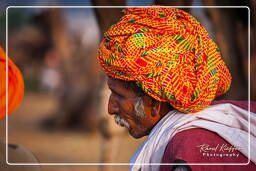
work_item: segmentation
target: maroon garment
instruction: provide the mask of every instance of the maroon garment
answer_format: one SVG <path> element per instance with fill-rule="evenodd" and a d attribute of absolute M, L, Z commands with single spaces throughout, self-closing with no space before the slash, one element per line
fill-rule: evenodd
<path fill-rule="evenodd" d="M 248 161 L 247 157 L 240 152 L 238 150 L 234 149 L 229 152 L 224 150 L 228 147 L 233 147 L 233 146 L 217 134 L 211 131 L 205 129 L 199 128 L 193 128 L 178 133 L 171 139 L 166 148 L 162 159 L 162 163 L 178 163 L 182 162 L 191 163 L 247 163 Z M 239 171 L 243 170 L 250 171 L 256 171 L 256 165 L 251 162 L 249 164 L 244 166 L 234 165 L 188 165 L 188 171 L 190 168 L 194 171 L 228 171 Z M 228 102 L 243 108 L 246 109 L 248 108 L 248 103 L 240 101 L 218 101 L 213 103 L 215 104 L 224 103 Z M 160 171 L 170 171 L 176 167 L 172 165 L 162 166 L 164 165 L 160 166 Z M 254 112 L 256 111 L 256 103 L 252 101 L 251 106 L 251 111 Z M 204 147 L 208 146 L 208 150 Z"/>
<path fill-rule="evenodd" d="M 246 110 L 248 110 L 248 101 L 244 101 L 228 100 L 219 100 L 217 101 L 213 101 L 211 105 L 220 104 L 226 103 L 230 103 Z M 256 113 L 256 101 L 252 101 L 250 102 L 251 112 L 252 112 Z"/>

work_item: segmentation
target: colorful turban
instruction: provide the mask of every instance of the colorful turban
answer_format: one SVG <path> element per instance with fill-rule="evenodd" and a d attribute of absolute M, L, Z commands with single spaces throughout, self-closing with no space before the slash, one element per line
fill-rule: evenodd
<path fill-rule="evenodd" d="M 168 102 L 176 109 L 185 113 L 191 113 L 199 111 L 207 107 L 213 101 L 215 97 L 225 93 L 229 89 L 231 82 L 231 76 L 227 67 L 221 57 L 220 51 L 215 43 L 210 39 L 208 34 L 204 27 L 191 15 L 179 9 L 158 7 L 156 6 L 148 8 L 129 8 L 125 10 L 125 14 L 118 23 L 112 26 L 105 34 L 98 51 L 98 59 L 105 72 L 110 76 L 121 80 L 134 81 L 148 94 L 159 101 Z"/>
<path fill-rule="evenodd" d="M 8 113 L 12 112 L 18 107 L 22 100 L 24 93 L 24 84 L 22 74 L 9 57 L 8 60 Z M 2 48 L 0 46 L 0 119 L 4 117 L 5 117 L 6 113 L 6 55 Z"/>

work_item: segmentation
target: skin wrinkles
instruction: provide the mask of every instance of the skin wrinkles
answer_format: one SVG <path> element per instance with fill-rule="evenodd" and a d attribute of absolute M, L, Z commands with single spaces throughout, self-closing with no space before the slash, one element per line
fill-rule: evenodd
<path fill-rule="evenodd" d="M 143 117 L 141 118 L 145 117 L 143 103 L 143 101 L 141 97 L 137 97 L 136 99 L 135 106 L 135 115 L 139 117 Z M 127 123 L 120 115 L 115 115 L 115 117 L 114 118 L 116 123 L 121 126 L 124 126 L 129 129 L 130 125 L 129 127 L 128 121 Z"/>
<path fill-rule="evenodd" d="M 160 102 L 145 94 L 139 97 L 135 90 L 131 86 L 127 86 L 126 82 L 121 80 L 116 79 L 109 77 L 107 82 L 111 92 L 110 99 L 109 97 L 108 111 L 110 115 L 116 115 L 115 120 L 119 125 L 127 127 L 130 134 L 132 136 L 135 138 L 139 138 L 149 134 L 149 133 L 153 127 L 166 113 L 170 111 L 170 105 Z"/>

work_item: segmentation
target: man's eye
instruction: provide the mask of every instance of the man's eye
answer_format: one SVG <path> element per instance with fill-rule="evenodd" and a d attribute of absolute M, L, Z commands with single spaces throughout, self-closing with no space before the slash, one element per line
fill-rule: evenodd
<path fill-rule="evenodd" d="M 123 95 L 114 91 L 111 92 L 113 93 L 119 98 L 123 98 Z"/>
<path fill-rule="evenodd" d="M 123 98 L 123 95 L 117 93 L 116 95 L 121 98 Z"/>

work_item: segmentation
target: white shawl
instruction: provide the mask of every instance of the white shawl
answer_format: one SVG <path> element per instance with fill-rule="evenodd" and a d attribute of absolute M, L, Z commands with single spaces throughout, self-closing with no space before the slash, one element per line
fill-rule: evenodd
<path fill-rule="evenodd" d="M 231 104 L 228 103 L 224 104 L 213 105 L 208 107 L 202 111 L 198 112 L 194 114 L 185 114 L 175 110 L 170 112 L 156 124 L 152 130 L 147 138 L 141 146 L 135 153 L 131 159 L 130 163 L 131 163 L 129 170 L 134 171 L 154 171 L 159 170 L 159 165 L 145 165 L 148 163 L 161 163 L 162 158 L 166 147 L 172 137 L 177 133 L 187 129 L 196 128 L 203 128 L 211 131 L 216 133 L 223 138 L 232 145 L 238 147 L 242 148 L 238 150 L 249 158 L 252 162 L 256 163 L 256 114 L 251 112 L 250 113 L 250 129 L 252 133 L 248 134 L 249 127 L 248 116 L 249 112 L 241 108 Z M 248 146 L 248 138 L 250 138 L 251 150 L 249 155 Z"/>

